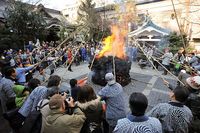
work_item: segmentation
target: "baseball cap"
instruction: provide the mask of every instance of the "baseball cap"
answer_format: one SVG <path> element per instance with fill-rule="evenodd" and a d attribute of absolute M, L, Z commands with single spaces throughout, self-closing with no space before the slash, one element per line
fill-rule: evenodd
<path fill-rule="evenodd" d="M 112 85 L 116 83 L 114 77 L 115 76 L 111 73 L 107 73 L 105 76 L 105 80 L 107 81 L 108 85 Z"/>

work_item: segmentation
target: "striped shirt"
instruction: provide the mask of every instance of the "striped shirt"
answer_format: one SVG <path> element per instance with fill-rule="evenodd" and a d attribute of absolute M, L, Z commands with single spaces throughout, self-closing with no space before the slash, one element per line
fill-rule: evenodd
<path fill-rule="evenodd" d="M 38 106 L 39 101 L 40 101 L 45 98 L 47 94 L 47 90 L 49 90 L 44 86 L 40 86 L 36 88 L 35 88 L 31 93 L 30 95 L 24 103 L 22 107 L 20 108 L 19 113 L 25 117 L 27 117 L 31 111 L 37 110 L 36 109 L 37 104 Z"/>
<path fill-rule="evenodd" d="M 118 120 L 117 125 L 114 130 L 113 133 L 162 133 L 162 128 L 161 124 L 158 119 L 152 117 L 142 116 L 138 117 L 131 115 L 129 116 L 127 117 L 129 118 L 125 118 Z"/>
<path fill-rule="evenodd" d="M 189 108 L 182 104 L 177 102 L 170 102 L 168 103 L 161 103 L 154 107 L 151 111 L 147 113 L 147 115 L 158 118 L 160 121 L 162 125 L 163 131 L 166 132 L 183 133 L 187 133 L 189 132 L 188 129 L 193 119 L 193 116 L 191 111 Z"/>

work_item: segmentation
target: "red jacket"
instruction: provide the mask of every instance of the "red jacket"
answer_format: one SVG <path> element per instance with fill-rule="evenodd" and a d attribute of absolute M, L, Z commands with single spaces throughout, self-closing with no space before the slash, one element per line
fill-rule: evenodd
<path fill-rule="evenodd" d="M 69 51 L 67 52 L 68 62 L 71 62 L 72 60 L 72 55 L 71 51 Z"/>

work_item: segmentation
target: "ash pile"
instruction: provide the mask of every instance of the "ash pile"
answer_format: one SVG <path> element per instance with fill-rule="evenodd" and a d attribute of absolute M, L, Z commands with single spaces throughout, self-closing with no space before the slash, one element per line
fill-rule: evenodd
<path fill-rule="evenodd" d="M 93 73 L 92 76 L 92 82 L 95 84 L 102 85 L 100 86 L 105 86 L 107 83 L 105 79 L 105 74 L 109 72 L 112 72 L 113 74 L 113 58 L 114 57 L 110 56 L 107 57 L 104 56 L 100 58 L 95 58 L 93 65 L 91 69 Z M 124 59 L 121 59 L 117 57 L 116 56 L 114 60 L 115 64 L 116 80 L 116 81 L 122 85 L 122 86 L 126 86 L 127 85 L 131 82 L 131 78 L 129 74 L 129 72 L 131 68 L 131 62 Z M 89 68 L 91 64 L 92 63 L 90 63 Z"/>

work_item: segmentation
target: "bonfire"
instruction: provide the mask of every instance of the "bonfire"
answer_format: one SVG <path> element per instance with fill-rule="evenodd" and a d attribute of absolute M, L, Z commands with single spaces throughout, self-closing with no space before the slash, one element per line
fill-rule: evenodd
<path fill-rule="evenodd" d="M 115 74 L 116 81 L 122 85 L 123 87 L 131 82 L 131 78 L 130 77 L 129 72 L 131 68 L 131 62 L 127 61 L 126 55 L 125 52 L 125 40 L 126 32 L 122 30 L 121 30 L 119 26 L 112 26 L 111 30 L 112 34 L 112 35 L 105 38 L 103 42 L 104 45 L 102 49 L 96 57 L 94 61 L 93 65 L 91 69 L 93 71 L 92 80 L 93 83 L 104 86 L 106 85 L 105 76 L 106 73 L 111 72 Z"/>

